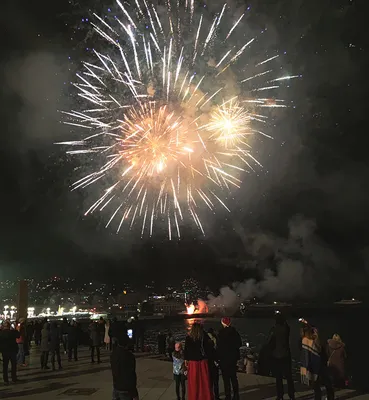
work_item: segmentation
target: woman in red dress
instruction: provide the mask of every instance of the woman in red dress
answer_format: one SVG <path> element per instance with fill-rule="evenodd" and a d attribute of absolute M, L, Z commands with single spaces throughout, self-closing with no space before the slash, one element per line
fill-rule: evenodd
<path fill-rule="evenodd" d="M 208 361 L 211 357 L 214 350 L 212 343 L 208 335 L 204 331 L 202 325 L 194 323 L 190 332 L 185 341 L 184 357 L 187 368 L 188 388 L 188 400 L 213 400 L 213 394 Z"/>

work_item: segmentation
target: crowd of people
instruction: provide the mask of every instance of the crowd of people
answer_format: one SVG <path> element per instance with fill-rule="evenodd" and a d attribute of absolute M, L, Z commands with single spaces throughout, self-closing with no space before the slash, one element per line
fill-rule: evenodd
<path fill-rule="evenodd" d="M 52 370 L 62 369 L 62 350 L 68 358 L 68 362 L 78 361 L 78 344 L 86 344 L 90 346 L 91 363 L 101 363 L 100 350 L 103 346 L 109 351 L 113 378 L 113 400 L 138 400 L 136 369 L 136 363 L 133 351 L 144 350 L 144 328 L 140 322 L 134 320 L 129 324 L 115 319 L 107 321 L 100 317 L 100 321 L 91 322 L 85 334 L 76 321 L 42 321 L 28 324 L 22 319 L 14 324 L 7 320 L 2 324 L 0 332 L 0 350 L 2 354 L 4 384 L 9 385 L 9 362 L 11 366 L 11 381 L 17 383 L 17 367 L 27 367 L 26 358 L 33 343 L 40 351 L 40 369 L 50 369 L 48 363 L 50 358 Z M 173 363 L 173 374 L 177 399 L 200 400 L 219 400 L 219 377 L 222 376 L 224 386 L 225 400 L 240 400 L 239 387 L 237 375 L 242 341 L 230 318 L 225 317 L 221 319 L 221 327 L 217 333 L 212 329 L 206 331 L 201 323 L 194 323 L 184 343 L 176 341 L 171 331 L 166 335 L 159 333 L 158 340 L 158 349 L 160 354 L 168 354 Z M 345 346 L 339 335 L 335 334 L 327 343 L 321 343 L 317 328 L 302 320 L 301 335 L 301 382 L 314 388 L 315 400 L 322 399 L 321 386 L 325 386 L 328 400 L 334 400 L 334 387 L 345 387 Z M 276 313 L 275 324 L 271 331 L 264 349 L 263 359 L 268 360 L 269 368 L 259 365 L 259 372 L 269 375 L 270 369 L 276 380 L 277 400 L 283 399 L 284 393 L 283 378 L 287 381 L 288 395 L 291 400 L 295 400 L 295 389 L 292 374 L 292 363 L 290 347 L 290 328 L 282 314 Z M 246 367 L 247 372 L 254 373 L 253 360 L 249 358 L 253 367 Z M 264 362 L 259 354 L 260 364 Z"/>
<path fill-rule="evenodd" d="M 180 342 L 174 343 L 174 350 L 172 354 L 173 368 L 177 400 L 185 399 L 187 382 L 188 400 L 219 400 L 219 376 L 222 375 L 226 400 L 239 400 L 239 388 L 237 376 L 238 365 L 242 343 L 240 336 L 236 329 L 232 327 L 230 318 L 222 318 L 221 322 L 222 326 L 217 335 L 212 328 L 207 333 L 201 324 L 195 323 L 185 341 L 184 350 Z M 327 400 L 334 400 L 334 388 L 341 388 L 346 385 L 345 376 L 345 365 L 346 353 L 345 346 L 339 335 L 335 334 L 327 343 L 321 343 L 317 328 L 302 320 L 300 348 L 301 352 L 301 366 L 300 370 L 301 382 L 313 388 L 315 400 L 322 400 L 321 386 L 325 386 L 326 390 Z M 263 370 L 276 377 L 276 384 L 277 400 L 282 400 L 284 396 L 283 378 L 287 381 L 288 396 L 291 400 L 295 400 L 295 388 L 292 373 L 292 362 L 290 346 L 290 328 L 282 314 L 277 312 L 275 319 L 275 324 L 271 331 L 264 349 L 264 361 L 270 365 Z M 254 374 L 253 358 L 246 357 L 246 372 Z"/>

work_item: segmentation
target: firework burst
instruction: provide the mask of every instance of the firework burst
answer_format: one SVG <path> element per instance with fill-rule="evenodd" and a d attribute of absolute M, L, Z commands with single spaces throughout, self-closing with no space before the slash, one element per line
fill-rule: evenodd
<path fill-rule="evenodd" d="M 125 223 L 129 228 L 139 224 L 141 235 L 153 235 L 156 221 L 167 225 L 169 239 L 175 233 L 179 238 L 182 221 L 190 217 L 204 234 L 204 229 L 200 217 L 201 209 L 205 207 L 214 212 L 219 206 L 229 210 L 226 204 L 227 196 L 234 187 L 240 187 L 243 172 L 259 162 L 252 156 L 249 139 L 252 134 L 266 135 L 260 126 L 265 126 L 268 117 L 261 112 L 270 107 L 285 107 L 285 103 L 270 94 L 294 76 L 274 76 L 270 65 L 279 55 L 268 57 L 256 63 L 248 77 L 231 78 L 239 93 L 236 97 L 223 77 L 233 76 L 231 70 L 253 44 L 255 38 L 246 38 L 242 46 L 231 42 L 244 15 L 234 21 L 230 29 L 224 29 L 222 23 L 228 10 L 226 3 L 210 22 L 206 22 L 204 11 L 198 14 L 193 0 L 166 0 L 166 13 L 146 0 L 137 0 L 130 7 L 116 0 L 118 15 L 110 20 L 94 14 L 95 20 L 91 27 L 107 41 L 106 53 L 94 51 L 95 62 L 83 62 L 84 68 L 75 84 L 80 98 L 79 110 L 65 112 L 65 123 L 86 132 L 82 140 L 58 143 L 70 146 L 69 154 L 91 153 L 90 161 L 91 172 L 71 185 L 74 190 L 97 184 L 104 186 L 101 195 L 88 208 L 86 215 L 96 211 L 111 210 L 106 227 L 115 223 L 117 234 Z"/>

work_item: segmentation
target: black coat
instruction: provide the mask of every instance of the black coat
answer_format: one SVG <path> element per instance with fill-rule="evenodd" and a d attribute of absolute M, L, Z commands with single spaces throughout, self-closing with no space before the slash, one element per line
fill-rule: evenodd
<path fill-rule="evenodd" d="M 68 329 L 68 348 L 73 348 L 73 347 L 78 345 L 78 329 L 76 326 L 70 325 Z"/>
<path fill-rule="evenodd" d="M 116 390 L 121 391 L 128 392 L 131 397 L 134 398 L 138 397 L 137 386 L 136 365 L 136 361 L 134 356 L 131 352 L 120 346 L 117 346 L 113 351 L 111 355 L 111 364 L 113 379 L 113 385 Z"/>
<path fill-rule="evenodd" d="M 231 326 L 224 328 L 219 331 L 217 342 L 217 353 L 221 367 L 223 365 L 228 366 L 228 365 L 232 366 L 236 364 L 240 358 L 240 348 L 242 345 L 242 341 L 240 336 L 236 329 Z"/>
<path fill-rule="evenodd" d="M 89 328 L 90 335 L 91 345 L 92 346 L 96 347 L 101 346 L 101 338 L 99 328 L 96 323 L 93 323 Z"/>
<path fill-rule="evenodd" d="M 185 340 L 184 357 L 186 361 L 192 361 L 209 360 L 207 359 L 214 360 L 214 347 L 212 342 L 208 335 L 204 332 L 203 338 L 199 340 L 194 340 L 188 335 Z"/>
<path fill-rule="evenodd" d="M 0 351 L 3 353 L 8 353 L 13 354 L 18 352 L 18 345 L 16 341 L 20 336 L 20 333 L 16 330 L 5 329 L 0 331 Z"/>
<path fill-rule="evenodd" d="M 54 325 L 52 324 L 50 331 L 50 351 L 55 351 L 55 350 L 60 348 L 61 338 L 61 332 L 60 328 L 56 325 Z"/>
<path fill-rule="evenodd" d="M 290 346 L 289 342 L 290 334 L 290 326 L 286 323 L 282 325 L 278 324 L 273 327 L 271 331 L 270 338 L 270 347 L 271 353 L 273 357 L 279 359 L 291 357 Z"/>

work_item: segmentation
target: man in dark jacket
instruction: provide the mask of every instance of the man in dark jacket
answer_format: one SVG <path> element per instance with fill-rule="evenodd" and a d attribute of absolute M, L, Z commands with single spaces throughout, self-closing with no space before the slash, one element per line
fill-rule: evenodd
<path fill-rule="evenodd" d="M 231 326 L 231 319 L 225 316 L 221 321 L 223 328 L 219 331 L 217 343 L 217 351 L 224 384 L 224 388 L 226 400 L 231 400 L 231 385 L 233 389 L 233 400 L 239 400 L 239 387 L 237 375 L 237 363 L 240 358 L 240 348 L 242 345 L 241 337 L 235 328 Z"/>
<path fill-rule="evenodd" d="M 72 361 L 72 353 L 74 353 L 74 360 L 78 362 L 78 353 L 77 355 L 78 349 L 78 329 L 75 321 L 72 321 L 68 329 L 68 338 L 67 343 L 68 341 L 68 362 Z"/>
<path fill-rule="evenodd" d="M 60 351 L 60 345 L 62 338 L 61 331 L 56 322 L 52 322 L 51 324 L 50 335 L 50 347 L 51 357 L 52 369 L 54 372 L 55 368 L 55 356 L 56 356 L 59 368 L 60 369 L 62 369 Z"/>
<path fill-rule="evenodd" d="M 100 354 L 101 338 L 98 324 L 94 322 L 90 325 L 89 329 L 91 345 L 91 362 L 94 363 L 94 354 L 96 349 L 97 361 L 99 363 L 101 362 L 100 358 Z"/>
<path fill-rule="evenodd" d="M 111 356 L 111 364 L 113 380 L 113 399 L 116 400 L 138 400 L 138 398 L 136 368 L 136 361 L 134 355 L 129 349 L 130 346 L 128 337 L 123 334 L 122 336 L 118 338 L 118 345 L 114 347 Z"/>
<path fill-rule="evenodd" d="M 287 380 L 289 398 L 292 400 L 295 399 L 295 394 L 294 383 L 292 377 L 292 367 L 290 346 L 289 342 L 290 334 L 290 328 L 284 317 L 281 313 L 276 313 L 275 320 L 275 325 L 271 331 L 269 341 L 270 347 L 272 354 L 274 374 L 276 379 L 277 400 L 282 400 L 284 395 L 283 378 Z"/>
<path fill-rule="evenodd" d="M 17 361 L 18 345 L 16 340 L 20 337 L 20 333 L 16 330 L 11 329 L 10 321 L 5 321 L 0 332 L 0 350 L 2 354 L 3 366 L 3 379 L 5 385 L 9 385 L 8 374 L 8 366 L 10 360 L 11 366 L 11 371 L 12 381 L 15 382 L 17 381 L 17 377 L 16 373 L 17 369 Z"/>

